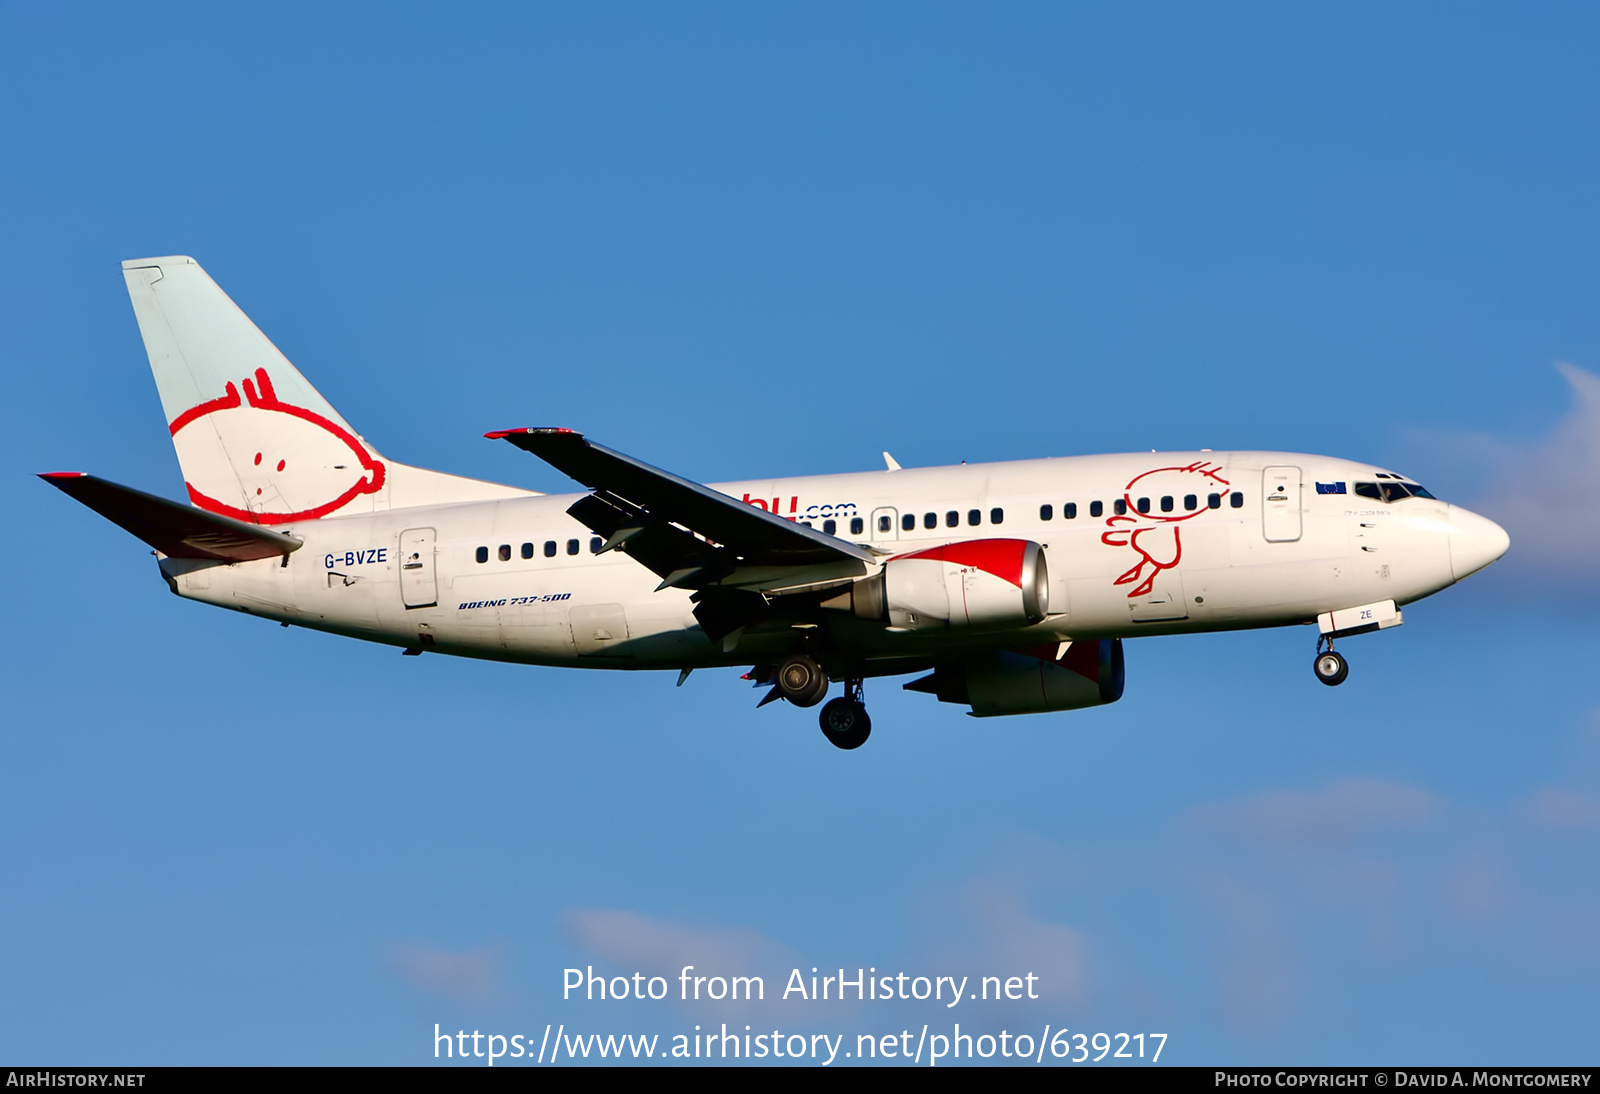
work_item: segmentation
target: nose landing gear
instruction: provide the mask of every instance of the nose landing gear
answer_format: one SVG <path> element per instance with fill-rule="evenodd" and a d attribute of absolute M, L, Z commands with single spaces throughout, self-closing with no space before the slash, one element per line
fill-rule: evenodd
<path fill-rule="evenodd" d="M 1313 664 L 1314 671 L 1319 681 L 1328 686 L 1337 686 L 1345 681 L 1349 673 L 1349 667 L 1345 658 L 1334 650 L 1331 636 L 1325 636 L 1318 639 L 1318 651 Z M 1323 649 L 1324 642 L 1327 648 Z"/>
<path fill-rule="evenodd" d="M 857 677 L 846 681 L 845 694 L 828 702 L 822 709 L 819 720 L 823 733 L 832 744 L 843 750 L 853 750 L 866 742 L 871 730 L 871 721 L 862 700 L 863 681 Z"/>

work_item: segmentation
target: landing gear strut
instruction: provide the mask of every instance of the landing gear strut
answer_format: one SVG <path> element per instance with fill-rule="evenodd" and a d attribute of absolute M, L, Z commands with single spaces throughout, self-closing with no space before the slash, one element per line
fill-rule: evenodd
<path fill-rule="evenodd" d="M 1333 649 L 1333 641 L 1331 636 L 1323 636 L 1318 639 L 1318 651 L 1313 664 L 1314 671 L 1319 681 L 1328 686 L 1336 686 L 1344 682 L 1350 672 L 1347 661 Z M 1326 642 L 1326 650 L 1322 649 Z"/>
<path fill-rule="evenodd" d="M 871 729 L 871 721 L 862 700 L 863 682 L 859 677 L 846 680 L 845 694 L 828 702 L 822 709 L 819 720 L 823 733 L 832 744 L 841 749 L 850 750 L 860 747 L 868 739 Z"/>

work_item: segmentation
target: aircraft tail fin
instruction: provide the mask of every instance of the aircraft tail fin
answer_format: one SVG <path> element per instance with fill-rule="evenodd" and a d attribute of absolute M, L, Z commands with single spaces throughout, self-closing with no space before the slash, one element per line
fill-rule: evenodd
<path fill-rule="evenodd" d="M 124 261 L 122 269 L 192 504 L 208 511 L 255 524 L 284 524 L 335 514 L 528 495 L 529 491 L 410 467 L 383 459 L 338 413 L 191 257 L 174 256 Z"/>

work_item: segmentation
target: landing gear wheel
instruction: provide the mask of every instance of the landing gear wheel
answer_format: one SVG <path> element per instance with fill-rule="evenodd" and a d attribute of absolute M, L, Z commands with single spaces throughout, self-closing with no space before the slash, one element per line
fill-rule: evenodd
<path fill-rule="evenodd" d="M 827 703 L 822 709 L 819 720 L 823 733 L 834 746 L 844 750 L 852 750 L 864 744 L 870 735 L 871 727 L 870 718 L 863 704 L 856 700 L 845 697 L 838 697 Z"/>
<path fill-rule="evenodd" d="M 828 677 L 819 664 L 807 654 L 795 654 L 786 659 L 779 667 L 776 677 L 776 685 L 781 696 L 800 708 L 814 706 L 825 697 L 829 686 Z"/>
<path fill-rule="evenodd" d="M 1318 654 L 1314 661 L 1314 671 L 1319 681 L 1328 686 L 1336 686 L 1344 682 L 1349 673 L 1349 667 L 1345 659 L 1339 654 L 1330 649 Z"/>

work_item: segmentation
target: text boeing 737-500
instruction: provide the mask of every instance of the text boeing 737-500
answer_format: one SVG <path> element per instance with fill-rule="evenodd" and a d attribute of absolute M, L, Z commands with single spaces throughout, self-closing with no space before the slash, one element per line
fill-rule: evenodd
<path fill-rule="evenodd" d="M 888 470 L 703 486 L 604 447 L 569 429 L 516 429 L 487 433 L 540 457 L 588 489 L 556 497 L 388 461 L 359 435 L 189 257 L 130 260 L 122 266 L 188 492 L 188 506 L 77 472 L 42 477 L 156 548 L 162 575 L 177 595 L 280 621 L 425 652 L 587 668 L 679 670 L 741 664 L 770 700 L 812 707 L 840 680 L 844 691 L 821 709 L 822 731 L 839 748 L 859 747 L 871 729 L 861 695 L 864 678 L 923 673 L 905 686 L 985 716 L 1060 711 L 1115 702 L 1123 691 L 1123 638 L 1315 622 L 1317 678 L 1336 686 L 1349 671 L 1333 640 L 1400 624 L 1401 606 L 1437 592 L 1501 557 L 1510 540 L 1495 522 L 1439 500 L 1408 477 L 1359 462 L 1304 454 L 1244 451 L 1097 455 L 933 468 Z"/>

